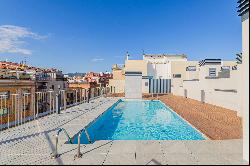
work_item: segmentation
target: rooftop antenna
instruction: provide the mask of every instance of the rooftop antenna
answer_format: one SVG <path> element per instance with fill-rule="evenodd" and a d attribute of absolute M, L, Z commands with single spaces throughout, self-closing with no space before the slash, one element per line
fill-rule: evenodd
<path fill-rule="evenodd" d="M 129 56 L 130 56 L 127 50 L 126 55 L 126 60 L 129 60 Z"/>
<path fill-rule="evenodd" d="M 145 53 L 143 48 L 142 51 L 143 58 L 144 60 Z"/>
<path fill-rule="evenodd" d="M 24 57 L 24 64 L 27 65 L 27 59 L 26 58 L 28 57 Z"/>

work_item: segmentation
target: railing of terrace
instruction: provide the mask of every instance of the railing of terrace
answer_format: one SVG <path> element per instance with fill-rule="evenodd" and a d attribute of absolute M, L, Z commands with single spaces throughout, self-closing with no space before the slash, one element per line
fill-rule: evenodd
<path fill-rule="evenodd" d="M 65 110 L 66 108 L 81 104 L 110 93 L 110 90 L 107 86 L 102 88 L 81 89 L 67 90 L 61 90 L 57 93 L 54 91 L 49 91 L 30 93 L 18 93 L 14 94 L 12 93 L 8 94 L 0 95 L 0 131 L 23 124 L 32 120 L 34 120 L 44 116 L 60 112 L 60 110 Z"/>

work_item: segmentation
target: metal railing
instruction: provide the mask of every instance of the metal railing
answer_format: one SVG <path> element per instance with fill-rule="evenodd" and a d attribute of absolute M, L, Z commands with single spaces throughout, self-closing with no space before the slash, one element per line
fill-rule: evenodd
<path fill-rule="evenodd" d="M 110 93 L 109 88 L 105 88 L 78 89 L 74 89 L 55 91 L 38 91 L 40 92 L 30 91 L 22 92 L 5 94 L 0 96 L 0 131 L 23 124 L 32 120 L 35 120 L 39 118 L 48 115 L 61 112 L 57 110 L 65 110 L 70 107 L 74 106 L 91 101 L 92 100 Z"/>
<path fill-rule="evenodd" d="M 151 94 L 152 99 L 153 98 L 155 94 L 156 94 L 157 100 L 159 100 L 159 93 L 152 93 Z"/>

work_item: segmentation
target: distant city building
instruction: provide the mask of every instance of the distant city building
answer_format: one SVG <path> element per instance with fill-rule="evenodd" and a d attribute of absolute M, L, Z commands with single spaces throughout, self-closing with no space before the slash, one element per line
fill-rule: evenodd
<path fill-rule="evenodd" d="M 109 83 L 109 79 L 113 78 L 112 77 L 112 74 L 105 72 L 107 73 L 99 72 L 101 73 L 89 72 L 82 76 L 78 76 L 68 77 L 69 86 L 70 88 L 74 87 L 85 88 L 102 87 L 107 87 Z"/>
<path fill-rule="evenodd" d="M 67 86 L 67 81 L 64 77 L 62 71 L 53 68 L 49 69 L 42 68 L 30 66 L 21 62 L 22 63 L 17 63 L 5 61 L 0 61 L 0 79 L 3 80 L 16 80 L 14 81 L 23 80 L 27 80 L 35 82 L 36 91 L 50 91 L 48 90 L 54 91 L 57 93 L 61 90 L 66 89 L 68 85 Z"/>
<path fill-rule="evenodd" d="M 25 103 L 22 103 L 24 104 L 17 106 L 23 109 L 22 110 L 26 113 L 23 116 L 27 117 L 33 115 L 34 106 L 31 104 L 35 101 L 34 100 L 31 96 L 31 94 L 35 95 L 35 81 L 31 80 L 24 80 L 4 79 L 0 79 L 0 97 L 1 101 L 0 116 L 2 119 L 1 124 L 7 123 L 7 120 L 12 121 L 16 118 L 16 112 L 14 112 L 11 104 L 15 103 L 14 104 L 18 105 L 18 100 L 20 103 L 20 100 L 25 98 Z"/>
<path fill-rule="evenodd" d="M 57 93 L 61 90 L 65 90 L 68 86 L 67 80 L 64 76 L 61 71 L 55 70 L 48 70 L 50 71 L 37 72 L 36 75 L 36 85 L 37 91 L 55 91 Z"/>
<path fill-rule="evenodd" d="M 75 72 L 77 73 L 68 73 L 64 75 L 67 75 L 67 77 L 75 77 L 73 76 L 79 77 L 83 77 L 87 74 L 85 73 L 81 73 Z"/>

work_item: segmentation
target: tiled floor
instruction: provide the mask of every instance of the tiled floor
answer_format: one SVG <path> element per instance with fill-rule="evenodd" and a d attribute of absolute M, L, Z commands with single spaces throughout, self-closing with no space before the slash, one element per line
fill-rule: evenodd
<path fill-rule="evenodd" d="M 82 158 L 77 159 L 70 164 L 98 164 L 111 165 L 109 164 L 118 165 L 122 165 L 126 164 L 130 165 L 134 164 L 143 165 L 161 165 L 172 164 L 176 165 L 203 164 L 224 164 L 228 165 L 233 164 L 245 164 L 242 159 L 242 141 L 240 140 L 214 141 L 210 140 L 203 141 L 108 141 L 99 141 L 82 149 L 83 154 Z M 236 151 L 227 151 L 231 148 L 236 149 Z M 92 148 L 94 150 L 89 150 Z"/>
<path fill-rule="evenodd" d="M 0 164 L 41 164 L 45 163 L 50 164 L 60 164 L 61 160 L 50 160 L 50 154 L 55 150 L 55 137 L 56 131 L 60 128 L 65 128 L 71 137 L 92 121 L 117 101 L 117 99 L 107 98 L 99 98 L 89 103 L 85 103 L 68 109 L 64 111 L 59 115 L 55 114 L 49 115 L 34 121 L 29 122 L 23 125 L 12 128 L 5 130 L 0 133 Z M 59 153 L 65 151 L 68 147 L 64 144 L 67 139 L 65 135 L 60 135 L 59 142 Z"/>

